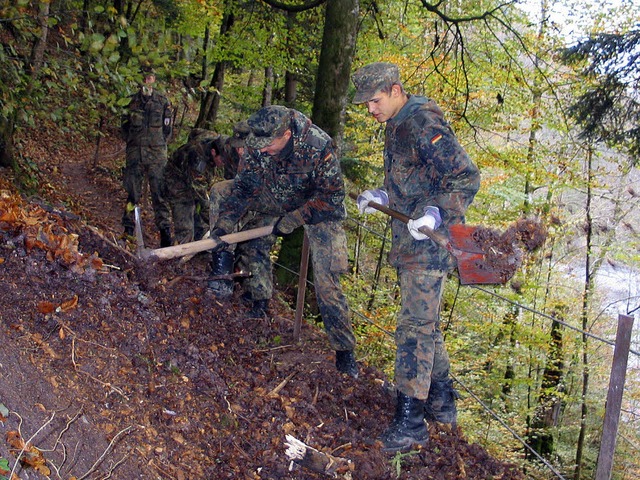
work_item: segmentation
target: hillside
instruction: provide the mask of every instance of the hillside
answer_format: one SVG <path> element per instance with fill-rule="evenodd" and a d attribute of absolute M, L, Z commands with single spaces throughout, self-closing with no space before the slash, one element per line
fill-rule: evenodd
<path fill-rule="evenodd" d="M 516 468 L 491 457 L 481 446 L 465 441 L 464 432 L 431 427 L 431 443 L 422 451 L 393 460 L 374 441 L 391 418 L 394 402 L 381 372 L 362 364 L 358 381 L 337 375 L 324 334 L 316 325 L 303 324 L 300 344 L 292 344 L 293 312 L 281 299 L 271 300 L 271 318 L 263 321 L 247 320 L 238 290 L 231 301 L 222 303 L 208 295 L 205 285 L 207 258 L 202 254 L 183 264 L 174 260 L 155 264 L 136 259 L 133 246 L 121 239 L 120 215 L 124 199 L 117 168 L 119 141 L 106 139 L 111 151 L 104 153 L 96 168 L 90 168 L 93 147 L 71 138 L 58 148 L 53 138 L 30 138 L 24 151 L 38 166 L 39 195 L 26 197 L 17 193 L 8 171 L 0 171 L 0 302 L 2 332 L 0 342 L 0 419 L 3 415 L 0 455 L 12 468 L 18 455 L 29 466 L 16 470 L 17 478 L 104 479 L 313 479 L 329 477 L 289 462 L 285 454 L 287 433 L 322 452 L 345 460 L 338 469 L 337 478 L 372 479 L 525 479 Z M 145 241 L 151 248 L 159 246 L 149 227 Z M 145 225 L 153 225 L 149 213 L 145 212 Z"/>

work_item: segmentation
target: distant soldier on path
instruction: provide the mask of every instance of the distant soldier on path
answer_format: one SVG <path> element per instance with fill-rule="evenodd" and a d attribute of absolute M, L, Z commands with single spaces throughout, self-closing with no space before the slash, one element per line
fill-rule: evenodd
<path fill-rule="evenodd" d="M 125 115 L 123 116 L 121 130 L 126 143 L 126 165 L 123 171 L 123 184 L 128 196 L 122 219 L 125 234 L 133 236 L 135 227 L 134 210 L 141 200 L 144 178 L 147 178 L 150 191 L 156 226 L 160 233 L 160 246 L 165 247 L 171 245 L 171 219 L 168 204 L 165 199 L 164 172 L 167 161 L 167 145 L 172 133 L 172 113 L 170 101 L 154 88 L 156 77 L 152 70 L 146 69 L 144 73 L 143 82 L 138 92 L 132 96 Z"/>

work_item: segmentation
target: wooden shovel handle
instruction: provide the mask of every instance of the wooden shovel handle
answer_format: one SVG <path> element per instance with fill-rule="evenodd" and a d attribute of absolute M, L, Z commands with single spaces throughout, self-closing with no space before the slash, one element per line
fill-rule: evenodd
<path fill-rule="evenodd" d="M 453 248 L 447 236 L 426 226 L 419 227 L 420 232 L 426 235 L 440 246 L 453 253 Z M 406 224 L 412 219 L 404 214 L 373 201 L 369 201 L 367 206 L 375 209 L 390 216 Z M 357 199 L 357 195 L 351 193 L 349 196 L 355 200 Z"/>
<path fill-rule="evenodd" d="M 169 259 L 193 254 L 212 249 L 220 243 L 216 240 L 208 238 L 205 239 L 178 245 L 156 249 L 148 251 L 146 257 L 161 260 Z M 220 239 L 225 242 L 231 244 L 239 243 L 271 234 L 273 230 L 273 226 L 264 226 L 221 236 Z"/>

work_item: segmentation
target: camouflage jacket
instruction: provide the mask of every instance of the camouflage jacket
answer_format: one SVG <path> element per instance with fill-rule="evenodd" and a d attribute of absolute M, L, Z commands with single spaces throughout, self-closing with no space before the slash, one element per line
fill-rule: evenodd
<path fill-rule="evenodd" d="M 345 191 L 341 169 L 330 137 L 300 112 L 294 111 L 292 125 L 292 138 L 287 146 L 275 157 L 253 150 L 246 152 L 241 161 L 238 173 L 234 180 L 232 194 L 221 204 L 218 225 L 228 231 L 247 211 L 252 210 L 272 216 L 279 216 L 296 210 L 301 214 L 305 224 L 316 224 L 326 221 L 344 219 L 346 215 L 344 204 Z"/>
<path fill-rule="evenodd" d="M 384 159 L 385 177 L 384 187 L 389 194 L 389 207 L 413 218 L 422 216 L 427 205 L 439 207 L 443 222 L 442 229 L 452 224 L 464 222 L 464 215 L 480 186 L 480 172 L 458 141 L 453 131 L 444 118 L 443 113 L 433 100 L 424 97 L 410 96 L 408 101 L 396 116 L 387 122 L 385 133 Z M 435 270 L 448 270 L 453 264 L 452 259 L 446 250 L 429 240 L 417 241 L 410 235 L 405 224 L 396 219 L 392 221 L 393 242 L 389 255 L 390 264 L 397 266 L 411 264 L 419 264 Z"/>
<path fill-rule="evenodd" d="M 219 142 L 219 147 L 220 155 L 223 165 L 221 175 L 224 179 L 229 180 L 233 179 L 237 173 L 240 160 L 238 153 L 230 144 L 230 137 L 226 135 L 221 135 Z"/>
<path fill-rule="evenodd" d="M 151 96 L 146 97 L 140 92 L 133 95 L 122 120 L 122 132 L 128 146 L 166 146 L 172 131 L 172 113 L 170 101 L 162 94 L 154 90 Z"/>
<path fill-rule="evenodd" d="M 214 167 L 210 149 L 200 141 L 196 140 L 187 143 L 178 148 L 171 156 L 165 168 L 165 182 L 171 200 L 195 200 L 199 198 L 208 198 L 208 191 L 214 180 Z"/>

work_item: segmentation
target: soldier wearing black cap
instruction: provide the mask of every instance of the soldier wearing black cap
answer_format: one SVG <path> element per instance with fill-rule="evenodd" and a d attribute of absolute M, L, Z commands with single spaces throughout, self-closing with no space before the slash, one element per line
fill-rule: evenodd
<path fill-rule="evenodd" d="M 354 355 L 355 340 L 352 329 L 349 310 L 340 283 L 340 276 L 347 271 L 347 247 L 342 222 L 346 215 L 344 204 L 345 190 L 339 163 L 334 150 L 332 139 L 300 112 L 283 106 L 271 106 L 260 109 L 247 120 L 251 131 L 245 142 L 247 149 L 242 159 L 238 174 L 233 181 L 211 190 L 212 239 L 234 231 L 271 225 L 276 236 L 286 236 L 302 225 L 309 239 L 313 265 L 315 289 L 321 314 L 331 347 L 336 351 L 336 365 L 339 371 L 357 378 L 358 370 Z M 236 247 L 247 260 L 252 277 L 244 281 L 245 295 L 252 303 L 252 316 L 264 316 L 273 291 L 272 268 L 269 253 L 277 237 L 270 235 L 240 244 Z M 213 252 L 212 265 L 225 264 L 221 259 L 229 249 Z M 210 285 L 215 291 L 220 283 L 210 281 Z"/>
<path fill-rule="evenodd" d="M 400 80 L 398 67 L 391 63 L 377 62 L 362 67 L 352 76 L 356 91 L 353 103 L 366 105 L 369 112 L 379 123 L 386 123 L 384 155 L 384 185 L 380 188 L 364 191 L 358 198 L 360 213 L 376 212 L 367 203 L 373 201 L 401 212 L 414 219 L 405 224 L 398 220 L 392 220 L 392 243 L 388 260 L 397 269 L 402 301 L 398 316 L 395 336 L 396 356 L 394 376 L 397 388 L 397 404 L 394 420 L 381 437 L 385 451 L 394 452 L 410 449 L 413 443 L 426 444 L 429 437 L 425 419 L 455 425 L 457 413 L 455 404 L 456 394 L 449 376 L 450 363 L 440 326 L 439 310 L 446 277 L 453 265 L 450 254 L 418 230 L 424 226 L 435 229 L 464 221 L 465 212 L 479 188 L 480 180 L 479 171 L 461 146 L 439 107 L 429 98 L 406 94 Z"/>

